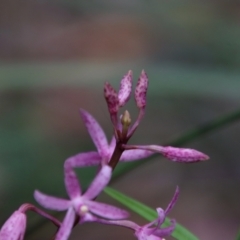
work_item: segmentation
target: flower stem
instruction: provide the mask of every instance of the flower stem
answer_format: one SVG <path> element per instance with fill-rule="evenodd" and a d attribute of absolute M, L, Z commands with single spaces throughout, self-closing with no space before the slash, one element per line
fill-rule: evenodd
<path fill-rule="evenodd" d="M 119 161 L 122 154 L 124 150 L 122 147 L 122 143 L 121 142 L 117 142 L 113 153 L 108 165 L 113 169 L 111 170 L 114 170 L 116 166 Z"/>

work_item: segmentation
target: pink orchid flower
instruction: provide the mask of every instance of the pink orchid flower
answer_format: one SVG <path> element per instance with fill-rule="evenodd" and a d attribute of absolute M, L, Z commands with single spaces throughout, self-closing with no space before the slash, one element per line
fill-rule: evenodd
<path fill-rule="evenodd" d="M 77 215 L 80 217 L 81 223 L 86 221 L 90 218 L 96 215 L 96 219 L 102 218 L 111 219 L 123 219 L 129 216 L 127 211 L 118 208 L 110 205 L 98 202 L 94 200 L 100 193 L 108 183 L 111 177 L 112 171 L 111 167 L 104 165 L 101 169 L 85 193 L 82 194 L 81 188 L 76 175 L 72 168 L 68 168 L 65 172 L 65 181 L 66 187 L 70 200 L 49 196 L 40 192 L 36 190 L 34 193 L 35 200 L 42 206 L 48 209 L 60 211 L 67 210 L 67 213 L 59 230 L 56 236 L 55 240 L 64 240 L 68 239 L 75 221 L 75 216 Z"/>
<path fill-rule="evenodd" d="M 167 215 L 174 206 L 178 198 L 179 194 L 179 189 L 178 186 L 173 197 L 166 209 L 165 212 L 162 208 L 157 208 L 157 218 L 151 222 L 145 225 L 141 226 L 140 226 L 134 222 L 127 220 L 110 220 L 100 219 L 98 222 L 105 224 L 115 225 L 125 227 L 133 230 L 134 231 L 134 235 L 136 236 L 138 240 L 164 240 L 164 237 L 170 236 L 174 230 L 176 225 L 176 221 L 174 220 L 170 220 L 171 224 L 167 227 L 163 228 L 161 228 L 161 226 L 164 222 Z M 92 221 L 94 221 L 93 218 Z"/>

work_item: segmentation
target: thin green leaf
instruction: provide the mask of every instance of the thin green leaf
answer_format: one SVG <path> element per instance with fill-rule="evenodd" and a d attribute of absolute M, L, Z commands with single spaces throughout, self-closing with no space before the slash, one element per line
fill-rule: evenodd
<path fill-rule="evenodd" d="M 182 135 L 178 138 L 173 141 L 171 141 L 170 145 L 173 145 L 178 146 L 184 144 L 208 133 L 221 128 L 230 124 L 231 124 L 236 121 L 239 121 L 240 117 L 240 110 L 238 109 L 235 111 L 217 118 L 203 125 L 188 131 L 184 134 Z"/>
<path fill-rule="evenodd" d="M 155 210 L 145 205 L 140 202 L 129 197 L 110 187 L 105 187 L 104 192 L 122 204 L 138 214 L 144 218 L 149 221 L 151 221 L 157 218 L 157 214 Z M 173 237 L 179 240 L 197 240 L 199 239 L 195 236 L 185 228 L 179 224 L 177 224 L 175 229 L 173 233 L 172 234 Z M 169 225 L 170 225 L 170 221 L 168 217 L 166 219 L 162 226 L 165 227 Z"/>
<path fill-rule="evenodd" d="M 236 240 L 240 240 L 240 230 L 239 230 L 236 237 Z"/>

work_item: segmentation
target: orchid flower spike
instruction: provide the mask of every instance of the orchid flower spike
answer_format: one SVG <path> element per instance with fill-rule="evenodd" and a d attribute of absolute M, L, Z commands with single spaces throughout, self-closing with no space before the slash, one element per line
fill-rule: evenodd
<path fill-rule="evenodd" d="M 89 134 L 93 141 L 97 149 L 97 152 L 80 153 L 74 156 L 68 158 L 65 162 L 64 166 L 66 167 L 70 166 L 75 167 L 81 167 L 97 165 L 107 165 L 113 153 L 116 143 L 114 136 L 109 145 L 105 134 L 99 123 L 95 120 L 93 116 L 86 111 L 81 108 L 80 113 L 82 118 L 89 133 Z M 146 158 L 153 154 L 153 151 L 138 149 L 124 151 L 119 160 L 124 162 L 128 161 L 132 161 Z"/>
<path fill-rule="evenodd" d="M 60 211 L 67 210 L 67 213 L 59 230 L 56 236 L 55 240 L 64 240 L 68 239 L 72 229 L 75 219 L 76 214 L 80 217 L 81 223 L 86 221 L 90 218 L 97 216 L 96 219 L 102 218 L 111 219 L 122 219 L 128 217 L 129 214 L 126 211 L 113 206 L 95 201 L 94 200 L 100 193 L 108 183 L 111 177 L 112 171 L 110 167 L 106 165 L 101 168 L 101 169 L 94 179 L 90 186 L 83 195 L 76 174 L 70 166 L 65 172 L 65 179 L 66 189 L 70 198 L 70 200 L 63 199 L 50 196 L 44 194 L 36 190 L 34 193 L 35 200 L 42 206 L 48 209 L 53 210 Z"/>

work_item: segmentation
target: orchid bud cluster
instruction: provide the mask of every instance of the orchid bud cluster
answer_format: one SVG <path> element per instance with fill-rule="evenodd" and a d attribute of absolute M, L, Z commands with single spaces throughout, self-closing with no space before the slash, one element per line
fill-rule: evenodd
<path fill-rule="evenodd" d="M 80 109 L 80 115 L 96 147 L 97 151 L 79 153 L 66 159 L 64 163 L 64 182 L 69 199 L 65 199 L 52 196 L 43 193 L 37 190 L 34 193 L 35 200 L 43 207 L 50 210 L 61 211 L 66 211 L 66 214 L 62 222 L 31 204 L 24 204 L 16 211 L 11 215 L 9 219 L 5 222 L 0 231 L 0 240 L 23 240 L 26 226 L 26 211 L 30 210 L 34 211 L 55 224 L 58 228 L 57 232 L 52 239 L 59 240 L 67 240 L 75 226 L 87 222 L 97 222 L 101 224 L 115 225 L 125 227 L 133 230 L 135 237 L 139 240 L 162 240 L 173 232 L 175 227 L 175 220 L 171 220 L 171 225 L 165 228 L 161 228 L 166 216 L 176 203 L 179 193 L 178 187 L 166 210 L 157 207 L 157 218 L 153 221 L 143 226 L 141 226 L 127 219 L 129 215 L 127 211 L 114 206 L 99 202 L 96 199 L 111 179 L 112 173 L 119 161 L 123 162 L 140 160 L 148 157 L 155 153 L 159 153 L 168 159 L 177 162 L 190 163 L 207 160 L 208 156 L 196 150 L 156 145 L 128 145 L 127 143 L 134 133 L 145 113 L 146 101 L 146 95 L 148 87 L 148 78 L 144 70 L 140 74 L 134 93 L 136 105 L 139 111 L 136 121 L 132 123 L 130 113 L 126 110 L 119 117 L 119 110 L 126 105 L 130 98 L 132 90 L 132 71 L 128 72 L 121 81 L 118 93 L 109 83 L 105 83 L 104 90 L 104 94 L 107 104 L 114 131 L 113 136 L 109 144 L 103 130 L 94 117 L 84 110 Z M 98 166 L 98 172 L 87 190 L 83 192 L 77 176 L 74 169 L 90 166 Z"/>

